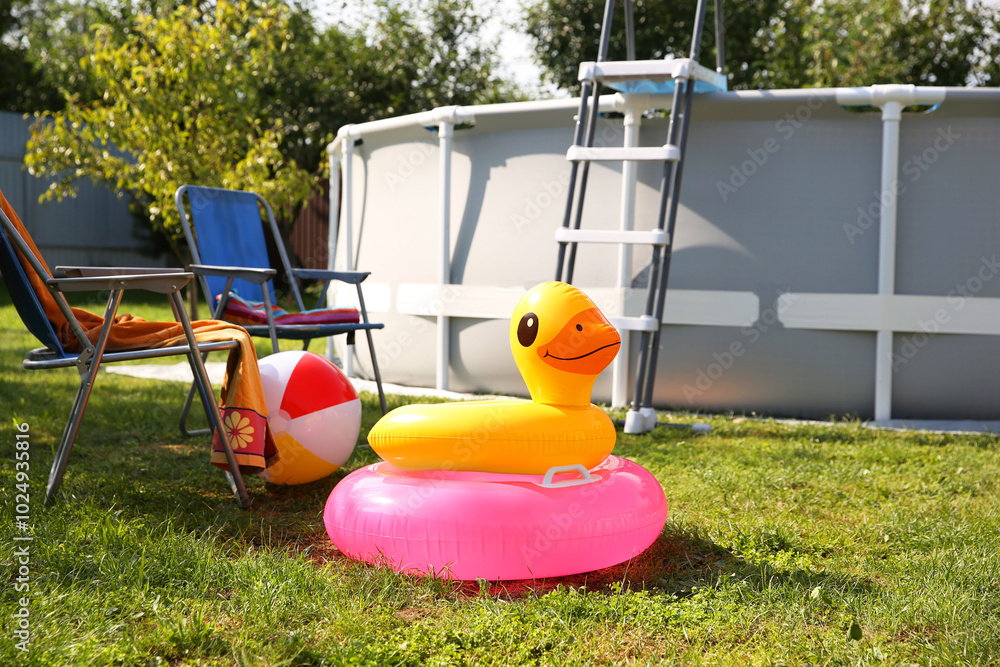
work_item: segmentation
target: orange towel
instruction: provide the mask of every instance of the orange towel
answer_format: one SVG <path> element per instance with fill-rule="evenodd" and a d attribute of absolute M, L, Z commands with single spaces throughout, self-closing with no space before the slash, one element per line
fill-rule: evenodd
<path fill-rule="evenodd" d="M 226 434 L 242 473 L 253 474 L 261 471 L 278 461 L 278 452 L 267 421 L 267 414 L 254 345 L 248 333 L 240 326 L 214 320 L 192 321 L 196 339 L 200 342 L 238 340 L 241 344 L 230 351 L 220 402 Z M 107 350 L 121 350 L 163 347 L 187 343 L 179 322 L 152 322 L 125 314 L 116 317 L 108 339 Z M 43 281 L 22 256 L 21 262 L 37 297 L 65 349 L 77 352 L 81 347 L 62 312 Z M 52 274 L 17 214 L 0 191 L 0 205 L 48 274 Z M 96 343 L 104 321 L 103 317 L 73 306 L 72 311 L 91 341 Z M 218 432 L 214 436 L 211 463 L 225 469 L 229 468 Z"/>

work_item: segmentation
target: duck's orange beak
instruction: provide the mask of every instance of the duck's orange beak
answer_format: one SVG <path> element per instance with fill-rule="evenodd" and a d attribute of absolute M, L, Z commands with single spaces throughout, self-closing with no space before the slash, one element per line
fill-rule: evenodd
<path fill-rule="evenodd" d="M 592 308 L 575 315 L 550 342 L 537 346 L 538 354 L 545 363 L 554 368 L 566 372 L 596 376 L 612 362 L 620 347 L 620 335 L 597 308 Z"/>

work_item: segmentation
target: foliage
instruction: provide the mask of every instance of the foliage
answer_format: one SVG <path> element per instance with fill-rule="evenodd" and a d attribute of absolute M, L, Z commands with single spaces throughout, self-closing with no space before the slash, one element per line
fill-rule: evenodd
<path fill-rule="evenodd" d="M 756 0 L 752 2 L 726 2 L 724 11 L 726 68 L 732 89 L 828 86 L 855 86 L 892 83 L 927 85 L 997 85 L 1000 81 L 1000 10 L 979 0 L 921 3 L 914 0 L 820 0 Z M 578 63 L 596 59 L 604 3 L 595 1 L 535 0 L 525 8 L 525 26 L 537 45 L 537 58 L 550 81 L 565 89 L 576 90 Z M 636 48 L 638 58 L 660 58 L 667 54 L 686 55 L 690 47 L 695 3 L 671 3 L 664 0 L 635 0 Z M 625 59 L 624 14 L 617 6 L 608 59 Z M 714 3 L 710 3 L 699 59 L 704 65 L 714 61 Z"/>
<path fill-rule="evenodd" d="M 0 0 L 0 111 L 22 111 L 26 109 L 46 107 L 53 108 L 60 106 L 61 101 L 57 88 L 45 79 L 40 67 L 32 60 L 25 38 L 24 28 L 30 0 Z"/>
<path fill-rule="evenodd" d="M 902 0 L 883 0 L 874 3 L 863 0 L 850 0 L 846 2 L 825 2 L 806 22 L 802 40 L 809 46 L 806 51 L 808 67 L 800 77 L 816 86 L 857 86 L 875 83 L 897 83 L 921 85 L 1000 85 L 1000 8 L 979 1 L 949 0 L 945 2 L 920 3 Z"/>
<path fill-rule="evenodd" d="M 596 0 L 577 2 L 569 0 L 539 0 L 526 6 L 525 17 L 527 33 L 535 40 L 537 58 L 549 80 L 561 88 L 572 90 L 578 89 L 577 73 L 580 62 L 596 60 L 604 5 Z M 688 53 L 694 26 L 694 3 L 679 3 L 662 0 L 635 0 L 634 7 L 636 57 L 642 59 L 658 59 L 670 54 L 680 56 Z M 757 2 L 725 2 L 726 48 L 727 69 L 731 72 L 734 86 L 745 87 L 749 84 L 751 72 L 759 66 L 762 50 L 752 37 L 763 32 L 781 8 L 782 0 L 761 0 Z M 616 3 L 608 56 L 610 60 L 626 58 L 626 38 L 621 3 Z M 710 7 L 702 33 L 699 60 L 704 63 L 715 62 L 714 29 L 714 3 L 709 3 Z"/>
<path fill-rule="evenodd" d="M 24 12 L 29 56 L 46 75 L 39 78 L 60 90 L 66 99 L 50 98 L 52 118 L 40 118 L 33 127 L 25 162 L 31 173 L 56 179 L 44 196 L 57 199 L 73 194 L 76 179 L 87 177 L 132 197 L 135 209 L 168 237 L 178 257 L 179 225 L 171 198 L 178 184 L 189 183 L 253 189 L 271 200 L 279 216 L 290 219 L 309 193 L 313 175 L 325 168 L 325 147 L 339 126 L 451 104 L 470 104 L 515 99 L 517 92 L 495 76 L 498 57 L 495 46 L 483 43 L 480 36 L 484 20 L 470 0 L 427 0 L 415 3 L 380 2 L 368 9 L 363 28 L 318 25 L 307 4 L 282 3 L 272 0 L 223 0 L 203 3 L 172 0 L 101 0 L 83 5 L 67 0 L 29 7 Z"/>
<path fill-rule="evenodd" d="M 358 26 L 339 24 L 324 26 L 317 21 L 309 2 L 285 2 L 284 38 L 271 65 L 258 73 L 255 116 L 282 121 L 282 153 L 311 173 L 319 170 L 324 159 L 323 149 L 341 125 L 424 110 L 433 106 L 511 101 L 519 96 L 515 89 L 497 77 L 498 54 L 495 45 L 484 42 L 481 32 L 486 18 L 472 0 L 426 0 L 405 3 L 385 0 L 369 5 L 355 2 L 364 18 Z M 167 17 L 177 6 L 213 4 L 162 0 L 98 0 L 82 5 L 70 0 L 60 0 L 24 9 L 25 54 L 38 68 L 39 80 L 84 104 L 102 98 L 105 88 L 81 62 L 92 47 L 92 32 L 97 25 L 117 44 L 135 32 L 139 16 Z M 276 4 L 266 0 L 253 0 L 245 5 L 258 8 Z M 57 111 L 62 105 L 58 98 L 44 108 Z M 26 111 L 40 111 L 38 104 L 19 107 Z"/>
<path fill-rule="evenodd" d="M 340 126 L 410 113 L 450 104 L 472 104 L 513 100 L 518 93 L 496 76 L 499 57 L 494 45 L 484 43 L 480 37 L 484 20 L 471 0 L 429 0 L 405 4 L 384 0 L 361 7 L 362 26 L 336 25 L 320 28 L 306 9 L 290 9 L 288 29 L 290 35 L 272 69 L 260 81 L 261 116 L 281 119 L 285 130 L 284 154 L 313 171 L 319 168 L 324 148 Z"/>
<path fill-rule="evenodd" d="M 32 98 L 11 109 L 31 113 L 46 110 L 62 110 L 66 97 L 77 96 L 81 102 L 89 102 L 100 98 L 105 90 L 81 65 L 90 48 L 94 26 L 104 26 L 120 42 L 131 32 L 140 15 L 166 16 L 179 6 L 200 4 L 189 0 L 92 0 L 84 3 L 79 0 L 0 0 L 18 4 L 18 37 L 24 56 L 36 75 L 33 86 L 49 92 L 45 99 Z"/>
<path fill-rule="evenodd" d="M 496 45 L 482 42 L 482 28 L 487 17 L 477 13 L 475 5 L 468 0 L 432 0 L 419 4 L 420 12 L 407 11 L 404 5 L 390 0 L 379 0 L 375 5 L 377 9 L 374 45 L 382 57 L 375 60 L 389 65 L 390 73 L 387 82 L 393 98 L 388 116 L 441 106 L 475 104 L 508 101 L 517 94 L 512 88 L 498 79 L 494 73 L 499 61 Z"/>
<path fill-rule="evenodd" d="M 221 0 L 210 10 L 182 6 L 160 19 L 148 14 L 139 15 L 129 32 L 123 36 L 106 23 L 96 26 L 81 68 L 104 94 L 89 103 L 78 93 L 69 98 L 66 109 L 34 123 L 25 161 L 32 174 L 56 178 L 44 196 L 57 199 L 73 192 L 75 180 L 85 177 L 107 184 L 119 193 L 129 193 L 145 207 L 153 225 L 176 237 L 180 226 L 172 198 L 178 185 L 189 183 L 251 189 L 270 199 L 277 208 L 295 208 L 308 197 L 312 181 L 308 173 L 281 153 L 285 133 L 280 119 L 266 120 L 257 115 L 260 95 L 258 81 L 274 76 L 275 63 L 287 42 L 288 12 L 282 5 L 268 4 L 258 7 Z"/>

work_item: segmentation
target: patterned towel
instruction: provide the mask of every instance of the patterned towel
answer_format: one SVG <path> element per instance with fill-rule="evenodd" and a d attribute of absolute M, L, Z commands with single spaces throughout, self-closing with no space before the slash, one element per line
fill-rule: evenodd
<path fill-rule="evenodd" d="M 226 434 L 242 473 L 253 474 L 260 472 L 278 461 L 278 452 L 267 421 L 268 415 L 261 384 L 255 349 L 248 333 L 240 326 L 215 320 L 192 321 L 196 339 L 200 342 L 236 340 L 241 344 L 230 351 L 220 402 Z M 117 316 L 111 329 L 106 349 L 118 351 L 133 349 L 163 347 L 187 343 L 181 324 L 177 322 L 152 322 L 127 314 Z M 81 347 L 41 277 L 37 276 L 25 258 L 21 257 L 22 264 L 38 299 L 65 349 L 69 351 L 79 351 Z M 51 278 L 51 272 L 15 211 L 0 190 L 0 205 Z M 96 343 L 104 318 L 73 306 L 72 311 L 92 343 Z M 230 469 L 218 434 L 214 434 L 211 463 L 224 469 Z"/>
<path fill-rule="evenodd" d="M 272 304 L 271 308 L 275 323 L 279 325 L 291 325 L 295 324 L 312 325 L 354 323 L 360 323 L 360 312 L 354 308 L 323 308 L 292 313 Z M 264 303 L 245 300 L 232 291 L 227 302 L 224 317 L 226 321 L 246 326 L 261 325 L 267 325 L 267 317 Z"/>

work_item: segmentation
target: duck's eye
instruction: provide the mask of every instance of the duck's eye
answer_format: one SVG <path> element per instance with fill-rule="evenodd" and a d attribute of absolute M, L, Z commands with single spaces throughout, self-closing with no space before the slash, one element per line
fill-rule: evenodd
<path fill-rule="evenodd" d="M 583 330 L 583 325 L 581 324 L 577 324 L 576 326 L 576 330 L 582 332 Z"/>
<path fill-rule="evenodd" d="M 538 318 L 534 313 L 530 312 L 522 317 L 519 323 L 517 331 L 518 342 L 524 347 L 528 347 L 534 343 L 538 333 Z"/>

